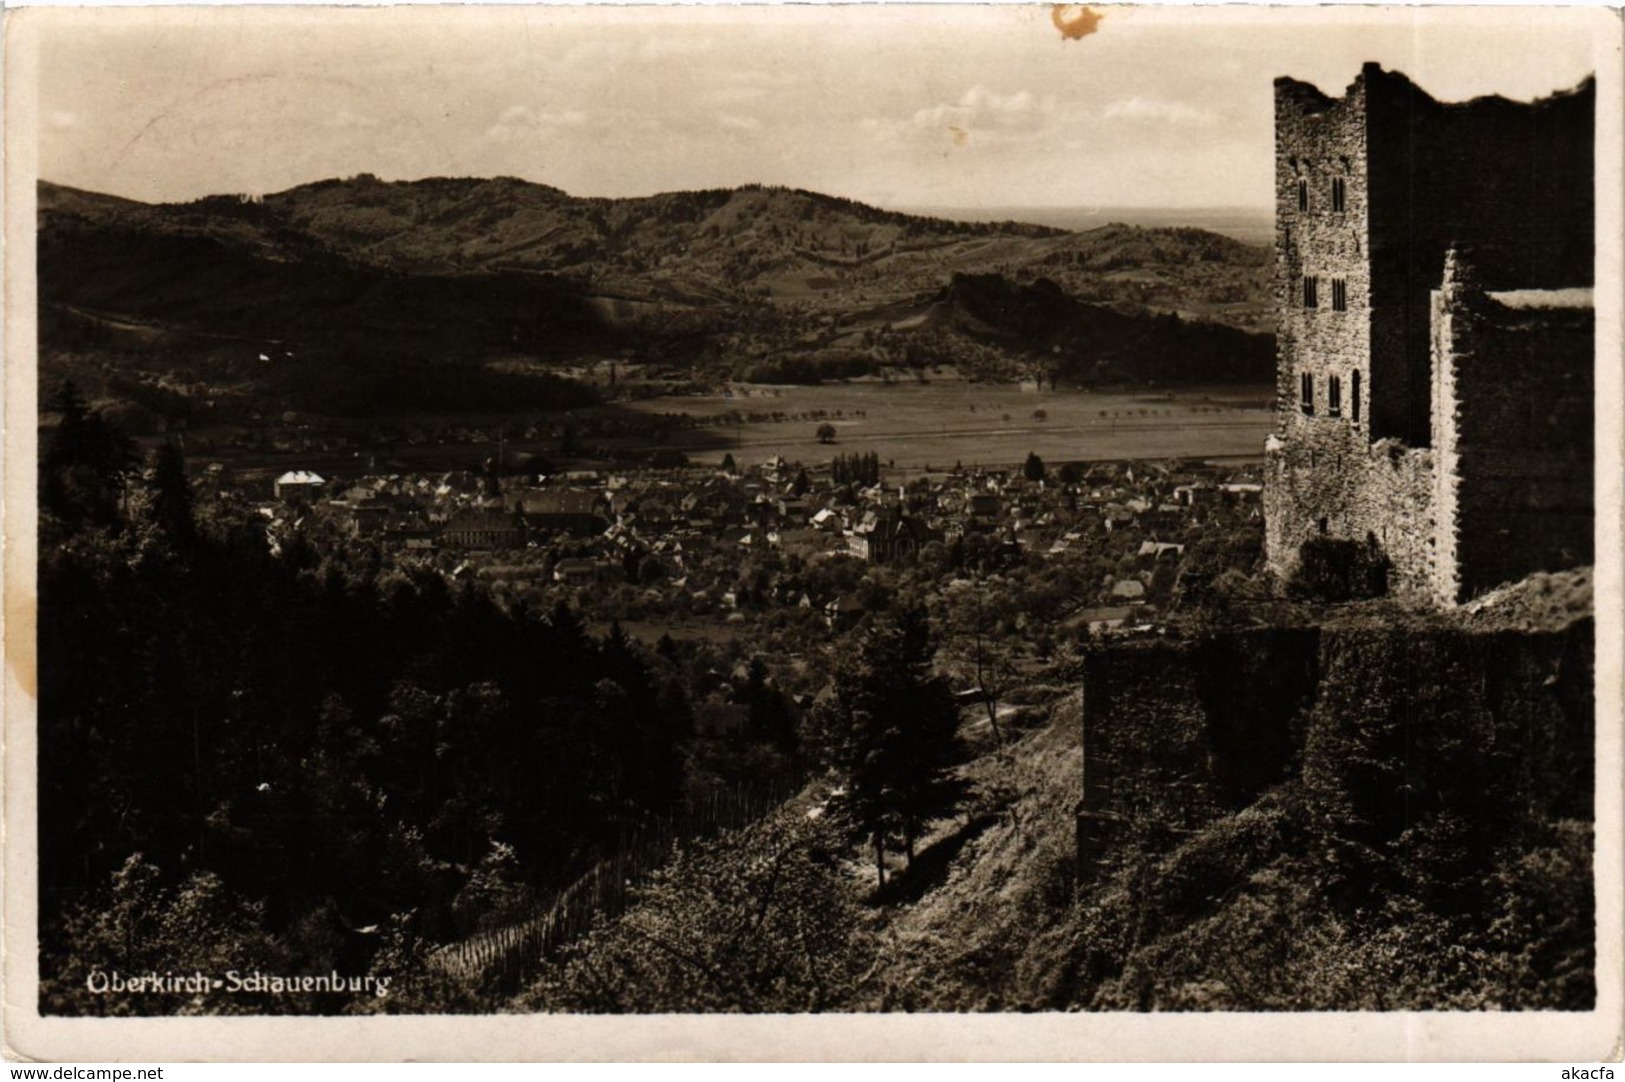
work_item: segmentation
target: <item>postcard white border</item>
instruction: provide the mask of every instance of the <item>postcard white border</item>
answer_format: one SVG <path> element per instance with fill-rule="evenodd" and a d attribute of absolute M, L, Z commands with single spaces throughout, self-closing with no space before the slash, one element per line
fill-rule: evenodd
<path fill-rule="evenodd" d="M 1619 1059 L 1625 1015 L 1621 984 L 1625 881 L 1622 877 L 1622 664 L 1625 660 L 1622 578 L 1625 380 L 1621 371 L 1621 155 L 1625 121 L 1619 12 L 1603 8 L 1546 8 L 1543 17 L 1574 20 L 1596 29 L 1597 129 L 1597 656 L 1596 861 L 1599 995 L 1596 1010 L 1584 1013 L 1063 1014 L 748 1016 L 677 1015 L 592 1017 L 548 1015 L 272 1018 L 69 1019 L 37 1015 L 33 656 L 36 389 L 35 382 L 34 236 L 37 144 L 33 92 L 42 33 L 83 19 L 164 17 L 164 9 L 88 8 L 35 7 L 7 12 L 5 68 L 5 344 L 3 498 L 4 646 L 4 1018 L 7 1055 L 42 1061 L 460 1061 L 505 1060 L 1040 1061 L 1590 1061 Z M 1282 18 L 1309 21 L 1494 19 L 1517 8 L 1301 8 L 1181 8 L 1177 18 L 1220 20 L 1226 33 Z M 344 18 L 420 18 L 423 9 L 350 8 Z M 325 8 L 284 7 L 272 14 L 286 30 L 292 19 L 323 20 Z M 460 17 L 512 17 L 511 7 L 457 8 Z M 807 12 L 778 8 L 760 17 L 805 19 Z M 260 10 L 230 5 L 232 19 Z"/>

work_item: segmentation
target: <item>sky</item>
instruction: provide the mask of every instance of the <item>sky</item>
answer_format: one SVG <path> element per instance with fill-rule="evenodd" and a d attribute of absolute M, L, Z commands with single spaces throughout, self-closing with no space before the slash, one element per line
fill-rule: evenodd
<path fill-rule="evenodd" d="M 1495 93 L 1524 100 L 1572 86 L 1598 68 L 1597 49 L 1618 46 L 1618 25 L 1596 9 L 1225 9 L 1095 6 L 1089 15 L 1037 5 L 854 7 L 247 9 L 241 7 L 38 11 L 39 176 L 55 182 L 150 201 L 180 201 L 217 193 L 268 193 L 327 177 L 516 176 L 593 197 L 762 183 L 813 189 L 893 207 L 1268 207 L 1272 201 L 1272 78 L 1287 74 L 1340 94 L 1366 60 L 1405 72 L 1441 101 Z"/>

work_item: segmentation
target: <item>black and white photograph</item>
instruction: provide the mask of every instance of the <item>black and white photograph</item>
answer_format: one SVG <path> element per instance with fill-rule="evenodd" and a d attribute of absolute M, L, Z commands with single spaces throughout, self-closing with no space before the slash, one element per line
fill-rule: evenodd
<path fill-rule="evenodd" d="M 1620 1023 L 1620 14 L 1576 8 L 1267 8 L 887 4 L 834 6 L 23 9 L 7 18 L 6 981 L 11 1048 L 41 1058 L 118 1052 L 150 1020 L 213 1026 L 225 1059 L 239 1018 L 470 1034 L 487 1021 L 590 1027 L 573 1055 L 636 1058 L 642 1017 L 682 1056 L 753 1058 L 811 1058 L 979 1058 L 1007 1020 L 1047 1037 L 1006 1057 L 1111 1058 L 1109 1018 L 1167 1021 L 1222 1042 L 1244 1019 L 1280 1036 L 1255 1056 L 1314 1055 L 1307 1012 L 1370 1027 L 1372 1055 L 1451 1052 L 1460 1058 L 1617 1057 Z M 392 1058 L 410 1045 L 276 1048 L 259 1029 L 253 1058 Z M 842 1020 L 915 1026 L 913 1044 L 842 1042 Z M 526 1057 L 496 1036 L 459 1056 Z"/>

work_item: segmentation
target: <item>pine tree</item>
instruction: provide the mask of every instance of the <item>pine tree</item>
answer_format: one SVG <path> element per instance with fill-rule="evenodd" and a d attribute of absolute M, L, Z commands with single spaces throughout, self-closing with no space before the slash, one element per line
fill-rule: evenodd
<path fill-rule="evenodd" d="M 895 685 L 904 690 L 896 702 L 898 738 L 893 784 L 898 817 L 910 866 L 914 855 L 914 843 L 926 822 L 954 804 L 964 792 L 964 783 L 950 772 L 961 757 L 957 734 L 958 711 L 945 677 L 931 672 L 935 648 L 924 609 L 917 607 L 903 611 L 897 619 Z"/>
<path fill-rule="evenodd" d="M 656 653 L 670 663 L 675 663 L 679 656 L 676 642 L 669 634 L 663 632 L 656 644 Z"/>
<path fill-rule="evenodd" d="M 781 691 L 769 685 L 767 668 L 759 657 L 750 662 L 744 700 L 748 707 L 747 734 L 754 740 L 771 745 L 787 757 L 795 770 L 799 772 L 799 743 L 787 701 Z"/>
<path fill-rule="evenodd" d="M 945 679 L 930 672 L 934 649 L 924 611 L 917 608 L 905 611 L 892 621 L 870 629 L 856 655 L 837 671 L 833 696 L 822 705 L 814 723 L 827 759 L 847 781 L 849 811 L 875 853 L 878 885 L 885 884 L 885 856 L 893 830 L 900 832 L 911 864 L 914 844 L 926 820 L 949 809 L 965 788 L 949 771 L 959 758 L 956 708 Z"/>
<path fill-rule="evenodd" d="M 60 414 L 59 424 L 42 451 L 40 459 L 40 506 L 68 525 L 112 526 L 118 522 L 126 472 L 138 462 L 133 445 L 124 435 L 105 422 L 98 412 L 90 410 L 74 382 L 67 379 L 45 404 L 45 409 Z"/>
<path fill-rule="evenodd" d="M 1036 482 L 1044 480 L 1046 473 L 1046 468 L 1041 458 L 1034 452 L 1029 452 L 1023 467 L 1023 475 L 1027 480 Z"/>
<path fill-rule="evenodd" d="M 155 456 L 154 469 L 154 495 L 150 510 L 152 521 L 165 536 L 173 550 L 182 551 L 191 547 L 196 537 L 192 496 L 185 470 L 183 454 L 176 443 L 169 441 L 161 446 Z"/>

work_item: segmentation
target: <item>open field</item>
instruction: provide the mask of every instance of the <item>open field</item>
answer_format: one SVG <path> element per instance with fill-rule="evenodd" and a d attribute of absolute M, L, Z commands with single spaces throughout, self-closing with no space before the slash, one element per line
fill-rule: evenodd
<path fill-rule="evenodd" d="M 736 385 L 732 396 L 690 396 L 640 401 L 626 408 L 658 412 L 684 412 L 696 417 L 781 413 L 788 416 L 826 414 L 838 433 L 834 444 L 820 444 L 815 434 L 822 420 L 763 420 L 700 429 L 675 435 L 665 446 L 688 453 L 697 462 L 718 462 L 729 452 L 742 464 L 779 454 L 792 461 L 823 462 L 838 453 L 875 451 L 890 468 L 905 470 L 945 469 L 957 464 L 991 466 L 1018 465 L 1033 451 L 1047 462 L 1180 457 L 1259 459 L 1271 418 L 1272 387 L 1183 388 L 1175 391 L 1087 392 L 1074 390 L 1025 392 L 1016 387 L 955 382 L 917 384 L 854 383 L 803 387 Z"/>
<path fill-rule="evenodd" d="M 837 454 L 876 452 L 892 474 L 946 471 L 957 464 L 1003 467 L 1020 465 L 1031 450 L 1052 466 L 1069 461 L 1198 458 L 1249 461 L 1262 458 L 1262 443 L 1271 426 L 1274 387 L 1228 385 L 1170 390 L 1024 392 L 1017 387 L 945 379 L 923 384 L 868 381 L 812 386 L 733 384 L 730 395 L 683 395 L 617 402 L 601 411 L 682 414 L 719 423 L 673 431 L 662 441 L 609 436 L 597 442 L 622 451 L 660 449 L 684 452 L 695 463 L 717 464 L 730 452 L 742 466 L 778 455 L 810 465 L 825 464 Z M 378 449 L 279 451 L 215 447 L 204 457 L 230 465 L 240 480 L 266 479 L 288 468 L 312 469 L 325 475 L 348 476 L 372 470 L 429 472 L 479 468 L 497 449 L 489 442 L 398 444 Z M 510 413 L 469 413 L 442 417 L 468 428 L 491 432 L 513 421 Z M 557 441 L 509 439 L 508 451 L 557 458 Z M 826 419 L 838 430 L 834 444 L 820 444 L 815 431 Z M 572 468 L 608 468 L 612 463 L 582 456 L 567 460 Z M 758 416 L 758 420 L 727 423 L 724 418 Z"/>

